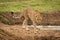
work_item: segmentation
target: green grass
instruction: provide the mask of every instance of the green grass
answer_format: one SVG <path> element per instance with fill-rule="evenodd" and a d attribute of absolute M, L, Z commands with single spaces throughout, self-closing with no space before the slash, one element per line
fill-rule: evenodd
<path fill-rule="evenodd" d="M 60 0 L 31 0 L 25 1 L 27 0 L 22 1 L 18 0 L 0 0 L 0 3 L 4 3 L 2 4 L 0 4 L 0 12 L 11 11 L 15 11 L 13 12 L 19 11 L 23 11 L 23 10 L 26 6 L 30 6 L 34 9 L 42 12 L 53 10 L 56 10 L 54 11 L 58 10 L 59 12 L 60 8 Z M 5 3 L 7 2 L 16 2 L 14 3 Z"/>

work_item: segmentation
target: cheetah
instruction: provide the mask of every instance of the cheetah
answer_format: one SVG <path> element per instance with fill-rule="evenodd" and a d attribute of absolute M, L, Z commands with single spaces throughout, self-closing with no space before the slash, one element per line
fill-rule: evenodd
<path fill-rule="evenodd" d="M 36 28 L 37 24 L 41 22 L 42 21 L 42 17 L 40 13 L 39 11 L 38 13 L 38 11 L 31 8 L 32 7 L 27 7 L 23 12 L 23 14 L 25 18 L 25 20 L 23 22 L 23 28 L 27 28 L 28 30 L 27 25 L 27 21 L 29 17 L 32 22 L 34 27 L 34 30 L 36 30 Z"/>

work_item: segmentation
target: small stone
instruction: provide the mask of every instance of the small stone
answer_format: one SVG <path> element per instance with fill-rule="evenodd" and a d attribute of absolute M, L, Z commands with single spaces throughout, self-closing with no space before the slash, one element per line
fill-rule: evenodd
<path fill-rule="evenodd" d="M 23 30 L 25 27 L 26 26 L 22 26 Z"/>
<path fill-rule="evenodd" d="M 38 31 L 37 29 L 36 32 Z"/>
<path fill-rule="evenodd" d="M 37 34 L 36 30 L 34 33 Z"/>
<path fill-rule="evenodd" d="M 29 28 L 26 28 L 27 31 L 29 31 Z"/>

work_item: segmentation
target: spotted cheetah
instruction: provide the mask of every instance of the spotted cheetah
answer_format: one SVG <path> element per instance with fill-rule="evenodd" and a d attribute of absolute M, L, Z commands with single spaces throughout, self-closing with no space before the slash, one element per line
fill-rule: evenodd
<path fill-rule="evenodd" d="M 23 14 L 25 18 L 25 20 L 23 22 L 23 28 L 27 28 L 28 30 L 27 25 L 27 21 L 29 17 L 33 23 L 34 29 L 35 31 L 36 29 L 37 24 L 41 22 L 42 21 L 42 17 L 40 13 L 41 12 L 37 12 L 39 11 L 33 9 L 29 7 L 27 7 L 23 12 Z"/>

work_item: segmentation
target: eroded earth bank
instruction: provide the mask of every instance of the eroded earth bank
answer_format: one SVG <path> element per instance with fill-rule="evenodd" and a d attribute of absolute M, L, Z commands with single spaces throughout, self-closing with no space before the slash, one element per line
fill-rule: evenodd
<path fill-rule="evenodd" d="M 58 30 L 39 30 L 35 35 L 34 31 L 33 27 L 32 29 L 31 27 L 29 31 L 26 31 L 24 28 L 23 30 L 21 25 L 7 25 L 0 23 L 0 40 L 60 40 L 60 31 Z"/>

